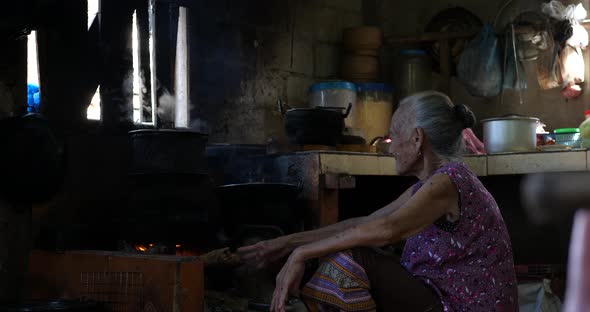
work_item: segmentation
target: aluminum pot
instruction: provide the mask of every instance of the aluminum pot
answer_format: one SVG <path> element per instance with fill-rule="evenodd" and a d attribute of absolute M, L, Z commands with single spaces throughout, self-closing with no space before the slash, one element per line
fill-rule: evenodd
<path fill-rule="evenodd" d="M 494 118 L 482 120 L 483 128 L 484 144 L 487 153 L 524 152 L 536 150 L 536 130 L 540 120 L 533 117 L 525 117 L 512 115 L 507 117 Z"/>

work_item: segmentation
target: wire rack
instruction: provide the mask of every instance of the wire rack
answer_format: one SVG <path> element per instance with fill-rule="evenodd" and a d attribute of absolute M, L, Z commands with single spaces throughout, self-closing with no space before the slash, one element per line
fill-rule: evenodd
<path fill-rule="evenodd" d="M 143 305 L 144 275 L 140 272 L 81 272 L 80 279 L 81 290 L 83 296 L 100 302 L 108 306 L 111 312 L 126 312 L 139 311 Z"/>

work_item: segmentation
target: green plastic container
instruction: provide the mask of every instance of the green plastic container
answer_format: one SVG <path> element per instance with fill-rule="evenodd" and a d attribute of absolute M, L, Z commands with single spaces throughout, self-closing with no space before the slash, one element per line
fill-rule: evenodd
<path fill-rule="evenodd" d="M 590 147 L 590 110 L 585 110 L 584 113 L 585 117 L 585 121 L 581 123 L 579 127 L 581 140 L 581 147 L 584 148 L 589 149 Z"/>
<path fill-rule="evenodd" d="M 560 129 L 554 129 L 554 135 L 555 143 L 559 145 L 564 145 L 569 146 L 573 148 L 578 148 L 581 146 L 581 142 L 580 129 L 578 128 L 562 128 Z"/>

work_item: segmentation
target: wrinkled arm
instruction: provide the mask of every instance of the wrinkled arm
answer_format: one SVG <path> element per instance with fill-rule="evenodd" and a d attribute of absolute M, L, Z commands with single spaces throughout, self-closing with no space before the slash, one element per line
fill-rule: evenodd
<path fill-rule="evenodd" d="M 439 218 L 453 211 L 456 207 L 458 199 L 458 194 L 453 183 L 446 174 L 436 174 L 413 196 L 398 209 L 393 210 L 388 214 L 379 214 L 379 218 L 371 218 L 342 232 L 324 239 L 298 247 L 292 255 L 304 260 L 323 256 L 332 253 L 357 247 L 379 247 L 398 242 L 420 231 L 431 224 Z"/>
<path fill-rule="evenodd" d="M 368 216 L 349 219 L 315 230 L 292 234 L 285 237 L 288 242 L 288 245 L 292 250 L 300 246 L 323 240 L 350 229 L 391 214 L 400 208 L 409 200 L 412 195 L 412 189 L 408 188 L 399 198 Z"/>

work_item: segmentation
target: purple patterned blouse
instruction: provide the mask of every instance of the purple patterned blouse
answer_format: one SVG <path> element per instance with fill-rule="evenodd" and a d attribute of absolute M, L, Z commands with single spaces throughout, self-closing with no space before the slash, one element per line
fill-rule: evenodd
<path fill-rule="evenodd" d="M 433 288 L 439 295 L 445 311 L 518 311 L 517 287 L 511 245 L 507 229 L 495 200 L 474 174 L 463 163 L 453 161 L 434 172 L 447 174 L 456 186 L 459 193 L 460 218 L 452 223 L 443 218 L 408 239 L 401 258 L 401 263 L 407 270 Z M 419 181 L 414 187 L 414 194 L 423 184 Z"/>

